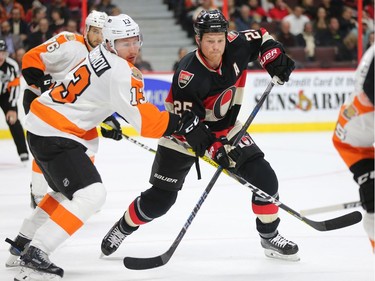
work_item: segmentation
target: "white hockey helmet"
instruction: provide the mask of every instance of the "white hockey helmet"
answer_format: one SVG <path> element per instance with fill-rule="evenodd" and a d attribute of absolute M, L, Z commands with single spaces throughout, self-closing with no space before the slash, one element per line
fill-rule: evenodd
<path fill-rule="evenodd" d="M 103 28 L 105 22 L 108 16 L 107 15 L 105 12 L 101 12 L 94 10 L 90 12 L 85 21 L 86 34 L 91 26 L 99 28 Z"/>
<path fill-rule="evenodd" d="M 142 36 L 140 32 L 140 29 L 137 23 L 129 16 L 125 14 L 121 14 L 116 16 L 108 16 L 106 21 L 102 30 L 104 42 L 109 42 L 111 48 L 115 50 L 115 40 L 124 38 L 128 38 L 137 36 L 139 37 L 140 45 L 142 45 Z"/>

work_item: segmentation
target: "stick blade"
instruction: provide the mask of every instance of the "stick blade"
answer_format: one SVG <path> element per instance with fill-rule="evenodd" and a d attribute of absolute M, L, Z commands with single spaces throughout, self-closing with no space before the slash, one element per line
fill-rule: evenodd
<path fill-rule="evenodd" d="M 355 224 L 361 221 L 362 219 L 362 215 L 359 211 L 356 211 L 349 213 L 339 217 L 333 219 L 320 222 L 313 221 L 303 217 L 303 221 L 304 221 L 311 226 L 320 231 L 329 231 L 347 227 Z"/>
<path fill-rule="evenodd" d="M 147 258 L 125 257 L 123 261 L 125 267 L 129 269 L 136 270 L 143 270 L 150 269 L 162 266 L 166 264 L 169 261 L 170 257 L 169 255 L 164 255 L 164 254 L 159 256 L 148 258 Z"/>

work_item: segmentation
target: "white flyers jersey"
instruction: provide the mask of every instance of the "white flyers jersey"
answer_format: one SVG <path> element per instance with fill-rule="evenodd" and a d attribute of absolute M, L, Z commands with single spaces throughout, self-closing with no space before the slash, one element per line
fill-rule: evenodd
<path fill-rule="evenodd" d="M 65 78 L 57 83 L 52 89 L 45 92 L 31 103 L 31 108 L 25 119 L 25 127 L 29 132 L 41 136 L 56 136 L 68 138 L 78 141 L 96 153 L 98 144 L 98 135 L 96 127 L 108 116 L 116 112 L 124 118 L 144 137 L 159 138 L 167 131 L 169 120 L 169 112 L 159 112 L 157 107 L 147 101 L 143 94 L 144 86 L 142 73 L 130 63 L 109 51 L 101 44 L 87 55 L 84 61 L 67 74 Z"/>
<path fill-rule="evenodd" d="M 28 84 L 35 87 L 41 75 L 45 75 L 50 74 L 53 80 L 56 81 L 63 79 L 65 75 L 82 61 L 88 53 L 88 52 L 83 35 L 67 32 L 61 32 L 37 47 L 33 48 L 26 53 L 25 54 L 22 61 L 22 72 Z M 32 91 L 38 95 L 40 95 L 39 88 L 37 92 Z"/>

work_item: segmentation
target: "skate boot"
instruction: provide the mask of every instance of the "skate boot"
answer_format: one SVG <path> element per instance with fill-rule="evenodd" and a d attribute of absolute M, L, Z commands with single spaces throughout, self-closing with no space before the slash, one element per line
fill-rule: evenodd
<path fill-rule="evenodd" d="M 105 236 L 102 241 L 101 245 L 101 249 L 102 253 L 106 256 L 108 256 L 115 252 L 119 247 L 125 238 L 129 235 L 135 230 L 139 228 L 137 227 L 132 227 L 128 226 L 125 230 L 123 226 L 126 224 L 123 222 L 124 218 L 123 217 L 118 221 L 117 221 L 107 234 Z"/>
<path fill-rule="evenodd" d="M 298 251 L 299 251 L 297 244 L 293 242 L 286 239 L 277 232 L 277 235 L 272 238 L 267 239 L 262 237 L 261 238 L 261 244 L 262 246 L 265 250 L 265 254 L 267 257 L 285 260 L 292 261 L 299 261 L 300 259 L 298 255 Z"/>
<path fill-rule="evenodd" d="M 15 281 L 40 280 L 45 280 L 52 281 L 59 280 L 63 277 L 64 273 L 63 269 L 57 266 L 50 261 L 47 254 L 41 250 L 33 246 L 30 246 L 26 253 L 21 256 L 20 270 L 18 274 L 14 278 Z"/>
<path fill-rule="evenodd" d="M 6 267 L 15 267 L 19 266 L 20 262 L 20 256 L 26 252 L 28 248 L 29 244 L 31 240 L 27 238 L 20 235 L 18 235 L 14 240 L 14 241 L 8 238 L 5 239 L 5 242 L 9 243 L 11 245 L 9 249 L 10 255 L 10 256 L 6 262 Z"/>

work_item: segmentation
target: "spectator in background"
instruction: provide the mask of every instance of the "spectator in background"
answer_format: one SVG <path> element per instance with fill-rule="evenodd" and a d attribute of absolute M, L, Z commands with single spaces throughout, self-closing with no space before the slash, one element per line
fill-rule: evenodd
<path fill-rule="evenodd" d="M 5 21 L 1 23 L 1 34 L 2 38 L 6 43 L 7 48 L 7 52 L 12 59 L 16 59 L 15 58 L 16 49 L 23 47 L 23 42 L 20 36 L 21 35 L 16 35 L 12 33 L 11 34 L 11 29 L 10 25 L 8 21 Z"/>
<path fill-rule="evenodd" d="M 345 36 L 343 40 L 343 44 L 341 44 L 336 55 L 335 60 L 338 61 L 356 61 L 357 57 L 357 35 L 354 33 L 349 33 L 349 34 Z"/>
<path fill-rule="evenodd" d="M 266 11 L 260 6 L 258 0 L 248 0 L 248 5 L 250 8 L 250 17 L 251 17 L 253 21 L 259 22 L 266 21 L 268 16 Z"/>
<path fill-rule="evenodd" d="M 329 0 L 321 0 L 320 6 L 325 8 L 327 12 L 327 18 L 336 17 L 338 18 L 341 14 L 343 3 L 341 0 L 333 0 L 335 1 Z"/>
<path fill-rule="evenodd" d="M 334 46 L 338 48 L 338 50 L 341 46 L 343 42 L 342 41 L 343 39 L 340 33 L 340 27 L 338 19 L 334 17 L 331 17 L 329 21 L 328 29 L 326 30 L 318 30 L 315 36 L 317 46 Z"/>
<path fill-rule="evenodd" d="M 33 33 L 39 30 L 39 23 L 41 19 L 46 18 L 46 7 L 42 6 L 41 7 L 37 7 L 32 10 L 33 13 L 31 22 L 30 23 L 28 27 L 29 28 L 28 37 L 30 33 Z"/>
<path fill-rule="evenodd" d="M 285 16 L 289 15 L 292 11 L 288 5 L 283 1 L 285 0 L 275 0 L 274 5 L 274 7 L 269 10 L 268 13 L 269 18 L 273 21 L 281 21 Z"/>
<path fill-rule="evenodd" d="M 46 5 L 47 9 L 47 13 L 49 21 L 52 21 L 51 14 L 52 16 L 52 11 L 57 8 L 58 9 L 60 9 L 63 17 L 66 22 L 71 16 L 70 11 L 63 0 L 51 0 L 49 4 Z"/>
<path fill-rule="evenodd" d="M 142 58 L 142 55 L 140 50 L 139 52 L 134 65 L 142 72 L 153 71 L 153 69 L 150 63 Z"/>
<path fill-rule="evenodd" d="M 305 25 L 304 30 L 302 34 L 302 36 L 304 43 L 305 51 L 307 60 L 312 61 L 316 60 L 315 59 L 315 36 L 312 23 L 311 22 L 307 22 Z"/>
<path fill-rule="evenodd" d="M 78 25 L 77 21 L 73 19 L 69 19 L 66 23 L 65 30 L 69 32 L 75 33 L 79 33 L 78 26 Z"/>
<path fill-rule="evenodd" d="M 25 20 L 28 24 L 29 23 L 32 21 L 33 15 L 34 12 L 33 12 L 35 8 L 39 8 L 44 7 L 41 3 L 40 1 L 36 0 L 34 0 L 32 3 L 31 7 L 30 8 L 26 10 Z"/>
<path fill-rule="evenodd" d="M 11 18 L 9 19 L 10 29 L 13 34 L 20 36 L 21 39 L 24 45 L 26 44 L 27 40 L 28 29 L 28 25 L 26 21 L 22 20 L 20 10 L 17 8 L 13 8 Z"/>
<path fill-rule="evenodd" d="M 105 12 L 108 16 L 112 16 L 113 9 L 116 8 L 116 5 L 112 4 L 112 1 L 110 0 L 100 0 L 99 4 L 95 5 L 94 4 L 94 9 L 98 11 Z"/>
<path fill-rule="evenodd" d="M 31 33 L 28 38 L 28 42 L 29 42 L 28 46 L 28 50 L 37 46 L 43 43 L 47 40 L 52 37 L 52 33 L 49 30 L 49 22 L 47 18 L 42 18 L 39 22 L 39 27 L 38 31 Z"/>
<path fill-rule="evenodd" d="M 238 31 L 242 31 L 250 29 L 250 26 L 253 21 L 252 17 L 250 15 L 250 7 L 247 5 L 243 4 L 239 9 L 238 15 L 234 17 L 234 22 L 236 26 L 236 30 Z"/>
<path fill-rule="evenodd" d="M 280 30 L 276 34 L 277 41 L 278 41 L 283 44 L 284 47 L 292 47 L 303 46 L 304 44 L 303 39 L 301 34 L 298 35 L 298 37 L 292 34 L 290 30 L 291 30 L 291 27 L 289 21 L 285 21 L 283 20 L 280 24 Z"/>
<path fill-rule="evenodd" d="M 25 12 L 23 6 L 16 1 L 12 0 L 2 0 L 2 5 L 5 10 L 6 15 L 7 19 L 10 19 L 13 8 L 17 8 L 19 9 L 21 14 L 21 18 L 24 19 L 25 17 Z"/>
<path fill-rule="evenodd" d="M 304 11 L 303 14 L 307 16 L 310 20 L 313 20 L 315 18 L 317 9 L 316 5 L 314 4 L 314 0 L 299 0 L 299 3 L 301 7 L 302 7 Z"/>
<path fill-rule="evenodd" d="M 325 8 L 324 7 L 320 7 L 317 9 L 317 13 L 315 18 L 313 22 L 313 27 L 315 31 L 316 32 L 320 32 L 328 29 L 328 23 L 327 12 Z"/>
<path fill-rule="evenodd" d="M 71 17 L 70 18 L 77 20 L 75 21 L 80 21 L 81 19 L 81 12 L 82 0 L 65 0 L 66 6 L 69 9 Z"/>
<path fill-rule="evenodd" d="M 176 70 L 180 61 L 188 52 L 186 48 L 182 47 L 180 49 L 179 47 L 178 54 L 178 58 L 175 62 L 172 69 L 174 71 Z"/>
<path fill-rule="evenodd" d="M 51 12 L 51 18 L 52 20 L 50 24 L 49 29 L 53 36 L 65 30 L 65 19 L 64 19 L 62 10 L 59 8 L 53 8 Z"/>
<path fill-rule="evenodd" d="M 294 35 L 296 36 L 302 33 L 304 28 L 305 24 L 310 21 L 308 17 L 303 14 L 304 11 L 302 7 L 298 5 L 296 5 L 293 10 L 293 13 L 283 18 L 283 21 L 286 21 L 290 23 L 290 32 Z"/>
<path fill-rule="evenodd" d="M 23 48 L 19 48 L 16 50 L 16 54 L 15 59 L 19 67 L 20 70 L 22 67 L 22 61 L 23 57 L 26 52 L 25 48 L 21 47 Z"/>
<path fill-rule="evenodd" d="M 353 12 L 352 8 L 346 6 L 344 7 L 343 7 L 341 15 L 339 18 L 340 30 L 340 34 L 344 37 L 348 35 L 352 30 L 356 28 L 356 21 L 353 17 Z"/>

